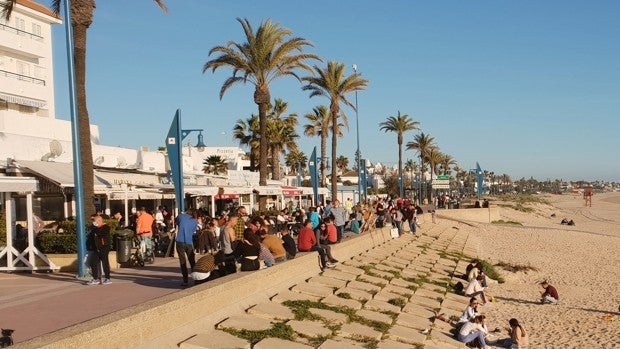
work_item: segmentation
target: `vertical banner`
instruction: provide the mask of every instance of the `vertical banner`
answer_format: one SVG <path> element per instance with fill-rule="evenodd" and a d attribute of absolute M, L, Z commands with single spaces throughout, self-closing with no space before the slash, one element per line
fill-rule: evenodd
<path fill-rule="evenodd" d="M 366 202 L 367 196 L 368 183 L 367 180 L 367 172 L 366 159 L 361 159 L 362 170 L 361 175 L 362 173 L 362 190 L 363 194 L 362 195 L 361 202 Z"/>
<path fill-rule="evenodd" d="M 317 170 L 316 161 L 317 163 L 316 148 L 317 147 L 314 147 L 312 152 L 308 166 L 309 166 L 309 169 L 311 180 L 313 190 L 314 200 L 314 206 L 318 205 L 318 189 Z"/>
<path fill-rule="evenodd" d="M 181 159 L 182 142 L 180 120 L 180 109 L 177 110 L 171 125 L 165 142 L 170 165 L 172 178 L 175 190 L 175 195 L 176 203 L 180 213 L 185 211 L 184 202 L 183 173 Z"/>
<path fill-rule="evenodd" d="M 481 199 L 483 188 L 483 176 L 481 168 L 478 162 L 476 162 L 477 185 L 477 196 L 478 200 Z"/>

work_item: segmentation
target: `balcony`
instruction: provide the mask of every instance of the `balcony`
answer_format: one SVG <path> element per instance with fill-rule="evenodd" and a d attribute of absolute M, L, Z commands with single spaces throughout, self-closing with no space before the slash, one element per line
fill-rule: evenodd
<path fill-rule="evenodd" d="M 25 55 L 37 58 L 41 58 L 46 56 L 46 45 L 43 37 L 18 29 L 4 24 L 0 24 L 0 46 Z M 48 55 L 51 55 L 51 47 L 50 52 Z"/>
<path fill-rule="evenodd" d="M 0 92 L 30 98 L 45 100 L 48 93 L 45 80 L 39 79 L 10 72 L 4 70 L 0 70 L 0 85 L 2 87 Z"/>

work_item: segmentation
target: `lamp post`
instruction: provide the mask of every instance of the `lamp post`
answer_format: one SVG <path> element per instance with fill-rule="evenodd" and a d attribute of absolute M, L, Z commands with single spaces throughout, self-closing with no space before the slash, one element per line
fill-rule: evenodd
<path fill-rule="evenodd" d="M 357 143 L 357 147 L 355 155 L 356 161 L 357 171 L 358 193 L 359 199 L 360 204 L 362 202 L 362 198 L 361 167 L 361 153 L 360 149 L 359 128 L 358 102 L 358 93 L 356 89 L 355 94 L 355 103 L 356 123 Z M 353 63 L 352 68 L 355 74 L 357 74 L 357 65 Z"/>
<path fill-rule="evenodd" d="M 177 109 L 166 139 L 166 146 L 171 168 L 171 173 L 175 191 L 175 197 L 179 211 L 179 213 L 185 211 L 183 173 L 182 150 L 182 141 L 193 131 L 199 132 L 196 148 L 200 152 L 204 151 L 205 147 L 202 133 L 204 129 L 181 129 L 181 114 L 180 109 Z"/>

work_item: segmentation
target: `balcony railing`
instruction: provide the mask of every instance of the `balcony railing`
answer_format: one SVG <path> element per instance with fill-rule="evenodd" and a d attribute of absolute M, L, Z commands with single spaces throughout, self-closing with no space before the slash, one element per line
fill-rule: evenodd
<path fill-rule="evenodd" d="M 46 84 L 45 80 L 40 79 L 27 76 L 10 72 L 4 70 L 0 70 L 0 76 L 6 76 L 4 77 L 14 78 L 21 81 L 29 82 L 34 84 L 39 85 L 45 86 Z"/>
<path fill-rule="evenodd" d="M 12 27 L 5 24 L 0 24 L 0 30 L 2 30 L 13 33 L 17 35 L 30 37 L 32 39 L 38 41 L 43 41 L 43 37 L 35 34 L 24 31 L 23 30 Z"/>

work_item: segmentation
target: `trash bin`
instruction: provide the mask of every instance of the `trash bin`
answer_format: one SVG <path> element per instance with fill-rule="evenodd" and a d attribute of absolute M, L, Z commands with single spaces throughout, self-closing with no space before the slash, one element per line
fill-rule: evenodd
<path fill-rule="evenodd" d="M 117 263 L 127 263 L 130 259 L 133 242 L 133 231 L 129 230 L 123 230 L 115 232 L 115 236 L 116 241 L 116 255 Z"/>

